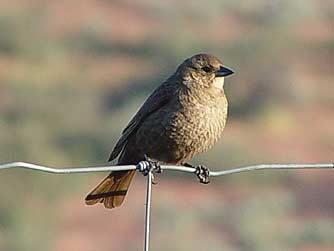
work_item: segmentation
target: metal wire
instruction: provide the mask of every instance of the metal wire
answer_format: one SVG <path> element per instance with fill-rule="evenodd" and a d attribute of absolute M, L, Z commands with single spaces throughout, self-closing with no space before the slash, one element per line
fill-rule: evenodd
<path fill-rule="evenodd" d="M 18 168 L 29 169 L 44 172 L 58 174 L 85 173 L 97 172 L 118 171 L 122 171 L 138 169 L 139 171 L 143 165 L 147 165 L 147 161 L 143 161 L 135 165 L 104 166 L 84 167 L 60 168 L 56 168 L 39 165 L 23 162 L 15 162 L 0 164 L 0 170 L 3 169 Z M 210 171 L 210 176 L 220 176 L 237 173 L 257 170 L 272 169 L 329 169 L 334 168 L 334 163 L 326 163 L 324 164 L 265 164 L 253 165 L 242 167 L 221 171 Z M 161 165 L 161 170 L 183 171 L 182 172 L 194 173 L 195 169 L 191 167 L 180 166 L 170 165 Z"/>
<path fill-rule="evenodd" d="M 95 172 L 118 171 L 132 170 L 136 169 L 147 175 L 147 184 L 145 210 L 144 242 L 144 251 L 149 251 L 150 231 L 150 212 L 151 206 L 152 182 L 153 170 L 149 169 L 150 165 L 148 161 L 143 161 L 135 165 L 111 166 L 80 167 L 70 168 L 56 168 L 21 162 L 16 162 L 0 164 L 0 170 L 15 168 L 21 168 L 56 174 L 90 173 Z M 334 163 L 327 163 L 323 164 L 267 164 L 253 165 L 220 171 L 210 171 L 209 176 L 220 176 L 238 173 L 258 170 L 273 169 L 277 170 L 278 169 L 334 169 Z M 195 169 L 191 167 L 178 166 L 172 165 L 161 165 L 161 170 L 168 170 L 185 172 L 190 173 L 194 173 Z"/>
<path fill-rule="evenodd" d="M 150 232 L 150 215 L 151 203 L 152 185 L 152 175 L 154 174 L 150 170 L 147 176 L 147 184 L 146 199 L 145 208 L 146 208 L 145 212 L 145 216 L 144 235 L 144 251 L 149 251 Z"/>

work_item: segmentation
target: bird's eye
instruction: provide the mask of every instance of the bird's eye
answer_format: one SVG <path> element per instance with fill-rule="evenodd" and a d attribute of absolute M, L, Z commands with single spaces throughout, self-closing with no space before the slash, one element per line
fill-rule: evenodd
<path fill-rule="evenodd" d="M 207 66 L 203 66 L 205 67 L 202 67 L 202 70 L 208 73 L 211 72 L 211 68 Z"/>

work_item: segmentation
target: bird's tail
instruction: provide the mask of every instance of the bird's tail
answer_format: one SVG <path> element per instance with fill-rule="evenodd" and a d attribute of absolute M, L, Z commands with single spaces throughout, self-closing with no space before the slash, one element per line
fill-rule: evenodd
<path fill-rule="evenodd" d="M 98 203 L 98 202 L 103 203 L 106 208 L 112 208 L 120 206 L 124 200 L 125 197 L 132 179 L 135 173 L 135 169 L 130 171 L 111 172 L 109 176 L 108 176 L 90 193 L 86 196 L 85 201 L 87 205 L 92 205 Z"/>

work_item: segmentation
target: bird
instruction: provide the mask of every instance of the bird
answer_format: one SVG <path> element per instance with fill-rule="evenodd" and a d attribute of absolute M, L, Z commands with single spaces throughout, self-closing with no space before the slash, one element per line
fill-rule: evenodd
<path fill-rule="evenodd" d="M 193 166 L 187 162 L 194 156 L 206 151 L 214 145 L 221 136 L 226 124 L 228 109 L 228 102 L 224 90 L 224 78 L 234 73 L 231 69 L 227 68 L 217 57 L 206 53 L 201 53 L 192 56 L 183 61 L 177 68 L 175 72 L 156 88 L 143 104 L 122 132 L 121 136 L 110 155 L 109 162 L 118 157 L 117 165 L 135 165 L 144 160 L 154 160 L 160 163 L 175 165 Z M 119 207 L 124 200 L 136 170 L 127 171 L 113 171 L 85 197 L 86 205 L 93 205 L 97 203 L 103 203 L 105 208 L 112 208 Z"/>

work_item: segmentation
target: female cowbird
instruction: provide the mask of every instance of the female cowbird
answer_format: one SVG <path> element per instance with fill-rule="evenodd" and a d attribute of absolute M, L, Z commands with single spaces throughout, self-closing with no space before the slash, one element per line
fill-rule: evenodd
<path fill-rule="evenodd" d="M 168 164 L 183 165 L 190 165 L 185 163 L 195 155 L 209 149 L 221 136 L 226 123 L 228 104 L 224 91 L 224 77 L 233 74 L 233 71 L 223 66 L 222 62 L 214 56 L 207 54 L 197 54 L 185 60 L 170 77 L 154 90 L 123 131 L 121 136 L 109 157 L 109 162 L 119 156 L 118 165 L 136 164 L 148 157 L 154 160 Z M 121 206 L 136 170 L 111 172 L 86 198 L 86 204 L 90 205 L 102 202 L 107 209 Z"/>

